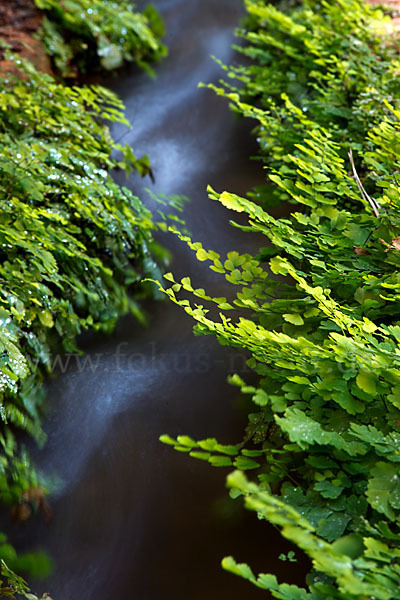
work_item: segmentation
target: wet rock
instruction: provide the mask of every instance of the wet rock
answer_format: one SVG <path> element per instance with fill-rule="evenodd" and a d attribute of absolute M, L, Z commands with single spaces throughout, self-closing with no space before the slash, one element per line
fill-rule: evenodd
<path fill-rule="evenodd" d="M 7 43 L 14 52 L 18 53 L 24 58 L 33 63 L 36 68 L 40 71 L 48 73 L 52 73 L 50 61 L 40 41 L 33 37 L 40 27 L 42 19 L 42 15 L 31 0 L 2 0 L 0 7 L 0 39 Z M 4 59 L 4 51 L 0 51 L 0 73 L 17 73 L 18 71 L 13 62 Z"/>

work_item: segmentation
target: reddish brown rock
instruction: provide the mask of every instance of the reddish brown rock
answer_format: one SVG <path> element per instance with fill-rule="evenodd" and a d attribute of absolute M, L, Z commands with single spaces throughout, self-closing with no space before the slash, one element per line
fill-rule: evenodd
<path fill-rule="evenodd" d="M 0 38 L 9 44 L 12 50 L 16 52 L 33 63 L 37 69 L 43 72 L 51 73 L 51 68 L 50 61 L 42 46 L 41 42 L 34 37 L 34 35 L 40 27 L 42 18 L 40 11 L 36 8 L 32 0 L 1 0 L 0 5 Z M 5 60 L 0 54 L 0 72 L 4 72 L 15 71 L 15 67 L 12 62 Z"/>

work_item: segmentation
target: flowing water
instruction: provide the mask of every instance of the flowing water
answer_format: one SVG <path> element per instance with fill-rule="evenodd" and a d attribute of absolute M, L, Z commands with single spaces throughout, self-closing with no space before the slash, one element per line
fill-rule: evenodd
<path fill-rule="evenodd" d="M 225 487 L 226 469 L 215 469 L 158 443 L 160 433 L 185 433 L 197 438 L 214 437 L 226 443 L 239 441 L 246 423 L 246 413 L 236 390 L 226 383 L 227 374 L 243 370 L 243 359 L 232 350 L 222 347 L 211 337 L 195 338 L 192 333 L 192 323 L 178 307 L 165 301 L 149 304 L 150 324 L 146 329 L 129 319 L 122 319 L 112 337 L 89 337 L 84 343 L 87 359 L 71 358 L 67 369 L 48 385 L 49 416 L 47 422 L 48 444 L 35 457 L 43 472 L 57 474 L 61 482 L 52 502 L 54 517 L 49 524 L 38 518 L 12 532 L 20 548 L 44 547 L 54 559 L 55 569 L 49 581 L 34 584 L 36 589 L 49 591 L 56 600 L 125 600 L 130 597 L 140 600 L 256 599 L 267 596 L 249 584 L 221 571 L 220 559 L 229 553 L 261 570 L 279 572 L 289 582 L 300 578 L 298 565 L 279 561 L 278 553 L 287 549 L 276 531 L 228 499 Z M 131 180 L 132 188 L 144 198 L 146 186 L 155 192 L 187 194 L 191 201 L 185 215 L 194 239 L 218 251 L 254 251 L 260 240 L 229 226 L 227 210 L 207 198 L 206 185 L 242 194 L 263 180 L 262 168 L 248 157 L 257 151 L 249 131 L 251 124 L 236 120 L 224 100 L 197 86 L 199 81 L 217 82 L 222 71 L 210 57 L 212 53 L 226 63 L 236 59 L 232 47 L 234 29 L 242 13 L 241 0 L 160 0 L 155 3 L 166 21 L 169 56 L 157 68 L 156 81 L 130 68 L 108 83 L 124 99 L 132 130 L 116 125 L 112 134 L 122 142 L 131 144 L 137 154 L 149 153 L 156 182 Z M 196 283 L 219 295 L 225 292 L 224 281 L 198 261 L 182 243 L 172 236 L 161 240 L 174 251 L 173 271 L 179 276 L 191 275 Z"/>

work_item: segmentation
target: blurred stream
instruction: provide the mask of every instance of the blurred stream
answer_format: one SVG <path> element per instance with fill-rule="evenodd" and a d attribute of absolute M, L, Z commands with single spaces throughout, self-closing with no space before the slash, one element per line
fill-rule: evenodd
<path fill-rule="evenodd" d="M 89 337 L 84 344 L 87 358 L 71 359 L 66 371 L 48 383 L 49 416 L 46 425 L 48 444 L 34 455 L 43 472 L 57 474 L 62 483 L 52 502 L 54 517 L 49 525 L 39 518 L 16 528 L 12 535 L 20 548 L 44 547 L 54 559 L 56 569 L 48 581 L 33 584 L 35 590 L 48 591 L 55 600 L 161 600 L 248 599 L 267 598 L 266 594 L 220 569 L 220 559 L 229 553 L 239 560 L 249 562 L 257 570 L 274 571 L 287 581 L 301 580 L 297 564 L 279 562 L 278 554 L 288 549 L 276 531 L 228 499 L 224 484 L 228 469 L 217 469 L 178 453 L 158 442 L 160 433 L 185 433 L 196 438 L 215 437 L 226 444 L 240 440 L 247 419 L 236 389 L 226 383 L 227 374 L 243 370 L 243 358 L 211 337 L 195 338 L 192 333 L 192 321 L 174 304 L 162 301 L 148 306 L 151 317 L 148 329 L 129 319 L 122 319 L 112 337 Z M 257 152 L 255 142 L 250 134 L 251 123 L 239 121 L 229 110 L 226 102 L 208 90 L 197 88 L 198 81 L 217 82 L 223 73 L 209 55 L 213 54 L 225 62 L 234 61 L 233 31 L 242 13 L 242 0 L 160 0 L 154 3 L 166 21 L 169 57 L 156 67 L 156 81 L 130 67 L 106 83 L 123 98 L 133 129 L 115 125 L 112 136 L 132 145 L 137 156 L 148 152 L 155 175 L 155 182 L 133 180 L 133 191 L 145 199 L 144 187 L 163 194 L 183 193 L 190 197 L 185 217 L 194 239 L 218 251 L 255 251 L 260 239 L 228 226 L 229 212 L 207 198 L 206 185 L 242 194 L 265 179 L 260 165 L 248 159 Z M 189 250 L 172 235 L 161 239 L 175 253 L 172 269 L 177 276 L 190 275 L 195 283 L 218 295 L 224 294 L 224 280 L 198 262 Z"/>

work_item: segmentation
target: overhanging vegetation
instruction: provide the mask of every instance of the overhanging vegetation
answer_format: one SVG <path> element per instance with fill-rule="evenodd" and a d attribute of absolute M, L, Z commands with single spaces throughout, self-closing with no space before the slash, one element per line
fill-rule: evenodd
<path fill-rule="evenodd" d="M 299 1 L 283 12 L 261 0 L 245 0 L 249 20 L 239 32 L 246 46 L 238 49 L 253 60 L 251 66 L 225 67 L 227 78 L 216 91 L 229 99 L 237 112 L 255 120 L 261 158 L 267 168 L 268 184 L 248 198 L 210 190 L 210 197 L 234 212 L 248 214 L 248 224 L 234 226 L 266 236 L 266 245 L 256 257 L 231 251 L 225 258 L 180 235 L 209 267 L 238 288 L 232 299 L 212 298 L 186 278 L 176 282 L 172 273 L 165 276 L 173 285 L 163 291 L 195 319 L 197 334 L 215 334 L 221 343 L 245 349 L 259 382 L 251 386 L 234 374 L 229 380 L 252 398 L 254 405 L 244 439 L 237 445 L 223 446 L 213 439 L 196 441 L 187 436 L 162 436 L 163 442 L 217 466 L 235 466 L 238 470 L 227 478 L 232 498 L 243 497 L 246 506 L 274 525 L 313 560 L 305 589 L 279 583 L 274 575 L 255 576 L 247 565 L 237 564 L 233 558 L 224 559 L 223 566 L 284 600 L 371 599 L 388 600 L 400 597 L 399 527 L 400 523 L 400 370 L 399 276 L 400 254 L 400 202 L 399 185 L 400 149 L 398 53 L 391 40 L 378 34 L 382 13 L 357 0 L 330 2 Z M 284 218 L 274 218 L 268 208 L 285 201 L 291 214 Z M 220 308 L 220 319 L 211 319 L 206 308 L 210 301 Z M 196 300 L 179 300 L 179 291 L 192 292 Z M 247 317 L 232 318 L 229 311 L 238 307 Z"/>

